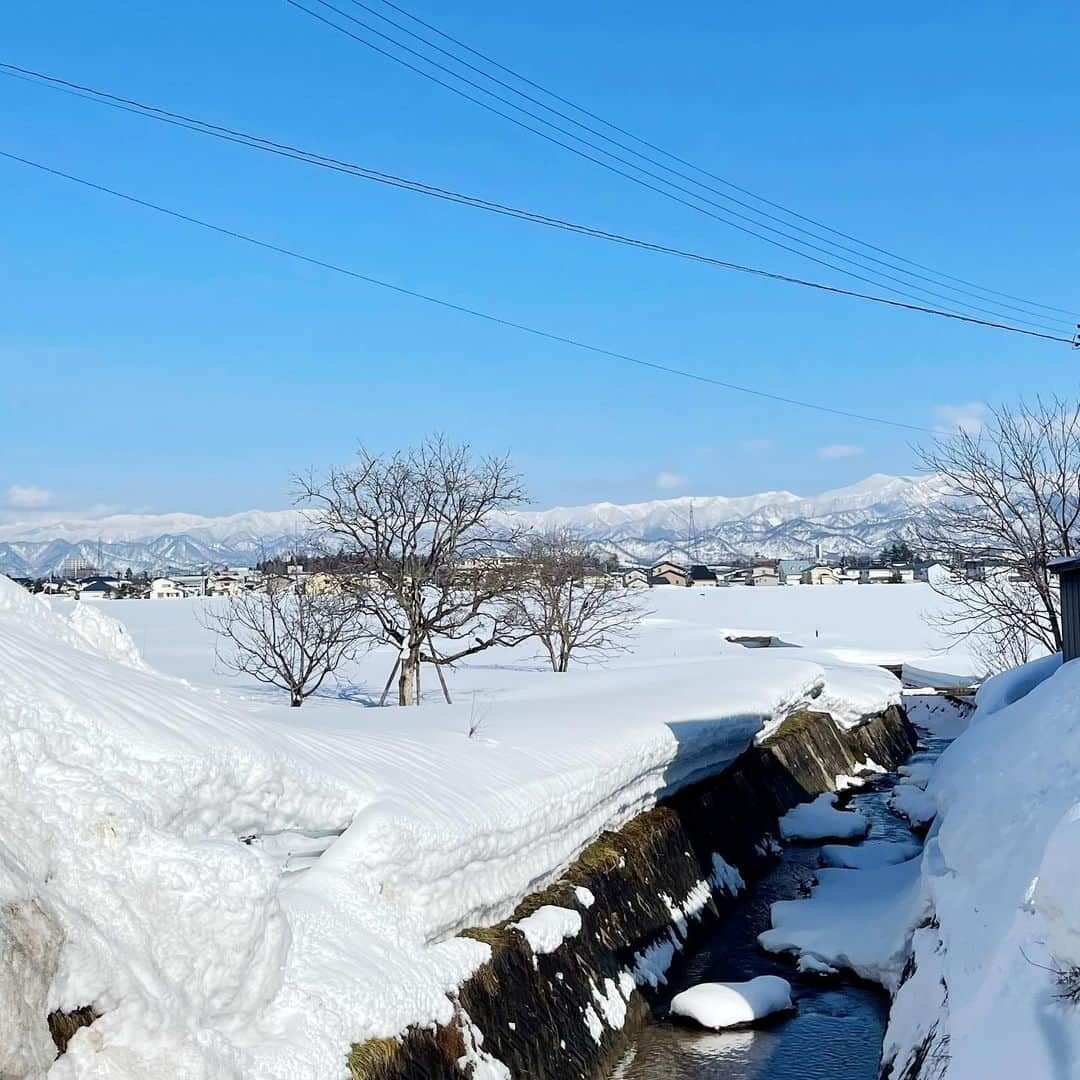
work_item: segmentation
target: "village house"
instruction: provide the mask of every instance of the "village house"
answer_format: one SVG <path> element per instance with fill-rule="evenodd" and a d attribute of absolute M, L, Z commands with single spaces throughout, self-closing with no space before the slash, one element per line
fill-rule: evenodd
<path fill-rule="evenodd" d="M 688 581 L 687 570 L 671 561 L 663 561 L 652 567 L 649 577 L 649 586 L 665 585 L 686 586 Z"/>
<path fill-rule="evenodd" d="M 751 567 L 746 573 L 746 584 L 753 586 L 779 586 L 781 582 L 779 570 L 775 565 L 768 564 Z"/>
<path fill-rule="evenodd" d="M 179 599 L 184 598 L 186 594 L 179 584 L 169 578 L 156 578 L 151 582 L 148 595 L 150 599 Z"/>
<path fill-rule="evenodd" d="M 745 568 L 728 568 L 718 572 L 718 582 L 723 586 L 744 585 L 748 583 L 748 575 L 749 571 Z"/>
<path fill-rule="evenodd" d="M 890 567 L 865 567 L 859 570 L 859 584 L 890 583 L 894 581 L 894 570 Z"/>
<path fill-rule="evenodd" d="M 1020 578 L 1015 566 L 1005 559 L 990 557 L 985 558 L 966 560 L 964 564 L 964 578 L 971 582 L 1002 581 L 1016 581 Z"/>
<path fill-rule="evenodd" d="M 593 587 L 604 587 L 617 585 L 617 581 L 609 571 L 599 566 L 591 566 L 582 573 L 580 581 L 582 585 Z"/>
<path fill-rule="evenodd" d="M 914 575 L 915 580 L 932 584 L 940 584 L 948 581 L 954 577 L 954 571 L 946 564 L 939 561 L 916 567 Z"/>
<path fill-rule="evenodd" d="M 212 596 L 237 596 L 248 590 L 243 581 L 235 576 L 227 574 L 214 575 L 207 579 L 205 587 L 205 595 Z"/>
<path fill-rule="evenodd" d="M 173 574 L 170 578 L 187 596 L 199 596 L 207 594 L 207 577 L 201 574 L 189 574 L 177 575 Z"/>
<path fill-rule="evenodd" d="M 1048 564 L 1048 568 L 1059 580 L 1061 615 L 1062 647 L 1062 662 L 1074 661 L 1080 654 L 1080 558 L 1067 556 L 1052 559 Z"/>
<path fill-rule="evenodd" d="M 716 587 L 719 583 L 717 574 L 712 570 L 706 566 L 699 564 L 693 564 L 689 569 L 687 585 L 695 587 Z"/>
<path fill-rule="evenodd" d="M 263 585 L 262 590 L 268 594 L 280 594 L 302 592 L 304 588 L 303 582 L 289 576 L 276 574 L 266 574 L 263 578 Z"/>
<path fill-rule="evenodd" d="M 647 588 L 649 584 L 649 574 L 647 570 L 641 567 L 632 567 L 621 573 L 621 583 L 624 588 L 631 589 Z"/>
<path fill-rule="evenodd" d="M 102 577 L 98 577 L 79 582 L 74 596 L 79 600 L 90 601 L 113 599 L 120 597 L 122 589 L 122 581 Z"/>
<path fill-rule="evenodd" d="M 801 577 L 804 572 L 814 566 L 813 561 L 808 559 L 781 558 L 777 562 L 777 568 L 780 584 L 791 584 L 801 582 Z"/>
<path fill-rule="evenodd" d="M 840 579 L 835 569 L 831 567 L 822 565 L 814 565 L 803 570 L 799 579 L 801 584 L 808 585 L 840 585 Z"/>
<path fill-rule="evenodd" d="M 343 590 L 341 576 L 323 571 L 318 571 L 310 575 L 305 584 L 305 590 L 310 595 L 340 595 Z"/>

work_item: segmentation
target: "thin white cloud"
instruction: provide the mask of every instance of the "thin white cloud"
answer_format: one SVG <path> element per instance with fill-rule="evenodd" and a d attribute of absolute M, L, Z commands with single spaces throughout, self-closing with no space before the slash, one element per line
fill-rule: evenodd
<path fill-rule="evenodd" d="M 941 404 L 934 407 L 935 426 L 939 431 L 948 432 L 960 431 L 975 435 L 983 430 L 990 409 L 985 403 L 976 401 L 963 404 Z"/>
<path fill-rule="evenodd" d="M 673 472 L 665 471 L 661 471 L 656 478 L 656 486 L 662 490 L 675 490 L 686 486 L 688 482 L 687 477 Z"/>
<path fill-rule="evenodd" d="M 862 446 L 851 444 L 829 444 L 818 449 L 818 456 L 823 459 L 827 460 L 847 458 L 862 454 L 865 450 Z"/>
<path fill-rule="evenodd" d="M 773 440 L 768 438 L 755 438 L 742 441 L 740 445 L 742 450 L 746 452 L 759 452 L 768 450 L 773 448 L 774 444 Z"/>
<path fill-rule="evenodd" d="M 9 487 L 6 497 L 6 501 L 9 506 L 22 509 L 41 509 L 51 505 L 54 499 L 54 492 L 38 486 L 14 484 Z"/>

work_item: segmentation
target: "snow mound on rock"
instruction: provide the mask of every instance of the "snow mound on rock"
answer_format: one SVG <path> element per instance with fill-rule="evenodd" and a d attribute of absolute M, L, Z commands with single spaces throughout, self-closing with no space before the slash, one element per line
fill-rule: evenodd
<path fill-rule="evenodd" d="M 914 842 L 895 841 L 896 840 L 871 840 L 854 846 L 845 844 L 831 844 L 822 846 L 820 858 L 823 866 L 828 867 L 855 869 L 868 869 L 905 862 L 919 855 L 922 849 L 921 844 Z"/>
<path fill-rule="evenodd" d="M 866 836 L 870 827 L 870 821 L 859 811 L 841 811 L 834 808 L 838 798 L 837 793 L 827 792 L 820 795 L 811 802 L 798 805 L 788 812 L 779 820 L 781 839 L 814 841 L 826 839 L 845 840 L 859 840 Z"/>
<path fill-rule="evenodd" d="M 582 915 L 577 911 L 552 905 L 544 905 L 528 916 L 512 925 L 521 931 L 535 954 L 545 954 L 553 952 L 568 938 L 578 936 L 582 927 Z"/>
<path fill-rule="evenodd" d="M 866 979 L 878 982 L 890 991 L 897 988 L 904 965 L 910 932 L 924 909 L 919 888 L 919 859 L 908 862 L 871 869 L 825 869 L 818 871 L 818 885 L 809 899 L 774 902 L 771 910 L 772 928 L 758 935 L 759 944 L 768 952 L 787 952 L 838 968 L 845 968 Z"/>

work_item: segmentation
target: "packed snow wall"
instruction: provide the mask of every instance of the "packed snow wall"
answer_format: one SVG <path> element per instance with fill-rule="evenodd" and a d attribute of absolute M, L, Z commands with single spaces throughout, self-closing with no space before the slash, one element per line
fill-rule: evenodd
<path fill-rule="evenodd" d="M 615 832 L 606 832 L 586 848 L 554 885 L 529 895 L 506 921 L 463 933 L 490 944 L 493 955 L 456 993 L 455 1019 L 449 1024 L 409 1029 L 401 1038 L 374 1040 L 354 1047 L 348 1063 L 354 1080 L 502 1080 L 575 1080 L 605 1072 L 632 1032 L 650 1019 L 650 991 L 662 982 L 689 942 L 720 917 L 738 891 L 765 869 L 774 853 L 778 818 L 796 804 L 835 787 L 837 777 L 852 773 L 869 760 L 890 770 L 905 761 L 916 747 L 916 735 L 901 708 L 893 706 L 855 728 L 841 729 L 826 712 L 795 712 L 768 738 L 749 749 L 719 775 L 684 788 Z"/>
<path fill-rule="evenodd" d="M 1080 1026 L 1077 1022 L 1080 972 L 1080 660 L 1064 664 L 1056 654 L 1004 672 L 982 685 L 968 729 L 945 750 L 927 781 L 926 795 L 933 820 L 917 870 L 913 901 L 896 913 L 911 932 L 907 961 L 894 996 L 883 1049 L 883 1080 L 984 1080 L 988 1077 L 1075 1080 L 1080 1074 Z"/>

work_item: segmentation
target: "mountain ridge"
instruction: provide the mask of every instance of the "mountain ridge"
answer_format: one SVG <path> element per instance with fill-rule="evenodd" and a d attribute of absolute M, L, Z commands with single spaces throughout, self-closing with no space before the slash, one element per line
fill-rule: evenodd
<path fill-rule="evenodd" d="M 940 499 L 944 490 L 938 477 L 875 474 L 853 484 L 806 497 L 784 490 L 737 496 L 682 496 L 621 504 L 605 501 L 579 506 L 508 512 L 503 520 L 539 529 L 568 527 L 626 562 L 648 562 L 668 557 L 721 561 L 736 557 L 810 555 L 818 543 L 827 551 L 851 554 L 876 551 L 893 539 L 915 539 L 915 517 Z M 301 509 L 271 511 L 251 510 L 218 517 L 185 513 L 111 515 L 106 517 L 0 524 L 0 571 L 17 576 L 40 576 L 60 570 L 67 560 L 82 559 L 96 563 L 99 549 L 104 570 L 193 570 L 209 565 L 249 565 L 261 558 L 301 548 L 309 527 Z M 690 507 L 694 510 L 696 545 L 688 544 Z"/>

